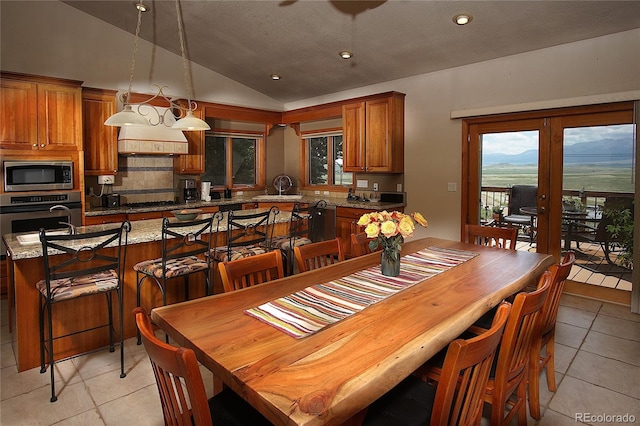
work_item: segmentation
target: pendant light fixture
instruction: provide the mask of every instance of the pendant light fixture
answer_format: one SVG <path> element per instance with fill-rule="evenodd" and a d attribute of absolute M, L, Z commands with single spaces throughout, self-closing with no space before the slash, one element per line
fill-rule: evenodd
<path fill-rule="evenodd" d="M 176 13 L 185 84 L 187 91 L 187 107 L 183 107 L 164 94 L 163 90 L 166 86 L 158 86 L 158 93 L 141 103 L 134 106 L 129 103 L 133 80 L 142 13 L 147 10 L 142 0 L 135 6 L 138 11 L 133 53 L 131 63 L 131 69 L 128 90 L 121 95 L 124 106 L 122 111 L 111 116 L 105 121 L 105 125 L 121 127 L 126 126 L 152 126 L 163 125 L 173 129 L 185 131 L 194 131 L 209 130 L 210 126 L 204 121 L 194 116 L 193 111 L 198 108 L 196 102 L 192 100 L 192 89 L 189 62 L 186 57 L 182 16 L 179 0 L 175 0 Z M 168 104 L 165 108 L 157 108 L 149 102 L 157 98 L 163 98 Z M 170 110 L 173 120 L 166 120 L 165 116 Z M 158 117 L 144 118 L 149 115 L 152 110 Z M 146 112 L 142 113 L 141 108 L 144 104 Z"/>

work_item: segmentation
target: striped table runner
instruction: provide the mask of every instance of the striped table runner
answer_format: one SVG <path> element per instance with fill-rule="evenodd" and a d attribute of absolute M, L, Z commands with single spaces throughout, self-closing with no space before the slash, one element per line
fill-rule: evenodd
<path fill-rule="evenodd" d="M 306 337 L 330 325 L 390 296 L 475 257 L 478 253 L 432 246 L 401 258 L 400 276 L 394 277 L 382 276 L 379 264 L 335 280 L 314 285 L 292 294 L 244 311 L 249 315 L 254 317 L 296 338 Z"/>

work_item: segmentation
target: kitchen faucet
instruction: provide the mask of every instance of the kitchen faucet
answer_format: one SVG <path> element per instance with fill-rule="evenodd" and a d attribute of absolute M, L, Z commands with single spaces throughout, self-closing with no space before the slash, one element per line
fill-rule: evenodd
<path fill-rule="evenodd" d="M 68 213 L 69 221 L 71 217 L 71 212 L 69 208 L 63 205 L 54 205 L 49 209 L 51 213 L 55 210 L 59 209 L 64 210 Z M 68 222 L 59 222 L 59 224 L 68 226 L 69 234 L 73 236 L 76 232 L 75 226 L 72 223 Z"/>

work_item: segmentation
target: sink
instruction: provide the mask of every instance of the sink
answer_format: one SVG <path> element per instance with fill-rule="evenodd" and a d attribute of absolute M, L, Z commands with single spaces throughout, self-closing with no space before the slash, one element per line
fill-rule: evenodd
<path fill-rule="evenodd" d="M 16 238 L 21 245 L 40 244 L 39 233 L 31 233 L 29 234 L 25 234 L 16 236 Z M 48 231 L 46 235 L 63 235 L 68 234 L 68 231 Z"/>
<path fill-rule="evenodd" d="M 303 199 L 302 198 L 302 195 L 290 195 L 285 194 L 281 195 L 261 195 L 253 197 L 252 199 L 256 201 L 264 200 L 273 201 L 299 200 Z"/>

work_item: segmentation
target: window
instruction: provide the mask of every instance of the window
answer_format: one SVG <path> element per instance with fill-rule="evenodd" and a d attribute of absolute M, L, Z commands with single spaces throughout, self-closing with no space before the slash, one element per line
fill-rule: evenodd
<path fill-rule="evenodd" d="M 263 159 L 264 144 L 262 136 L 222 134 L 212 133 L 205 136 L 205 171 L 201 178 L 204 181 L 211 181 L 212 187 L 225 188 L 236 188 L 253 187 L 264 185 L 264 163 Z"/>
<path fill-rule="evenodd" d="M 341 134 L 315 132 L 303 137 L 305 165 L 307 169 L 305 174 L 307 185 L 316 187 L 351 186 L 353 182 L 353 173 L 343 171 L 343 139 Z"/>

